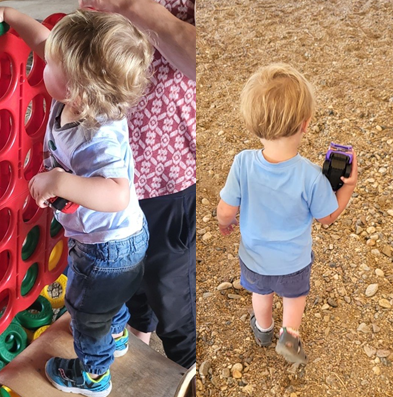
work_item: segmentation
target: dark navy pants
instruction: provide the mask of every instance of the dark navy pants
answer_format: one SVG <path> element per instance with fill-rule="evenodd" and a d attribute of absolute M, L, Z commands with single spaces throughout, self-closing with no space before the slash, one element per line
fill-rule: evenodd
<path fill-rule="evenodd" d="M 191 366 L 196 360 L 196 231 L 196 189 L 194 185 L 181 192 L 165 196 L 140 201 L 140 205 L 146 216 L 148 223 L 150 238 L 145 264 L 145 271 L 141 288 L 127 304 L 131 315 L 129 323 L 132 327 L 142 332 L 151 332 L 155 330 L 162 341 L 166 355 L 172 360 L 187 368 Z"/>

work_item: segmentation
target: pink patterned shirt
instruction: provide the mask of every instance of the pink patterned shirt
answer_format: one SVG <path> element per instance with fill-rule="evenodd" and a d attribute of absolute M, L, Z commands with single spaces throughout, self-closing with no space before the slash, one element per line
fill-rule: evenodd
<path fill-rule="evenodd" d="M 143 199 L 167 195 L 181 191 L 196 183 L 196 83 L 185 76 L 171 65 L 156 49 L 152 65 L 153 71 L 152 83 L 147 94 L 133 110 L 129 120 L 130 143 L 135 161 L 135 185 L 138 198 Z M 195 24 L 194 12 L 195 0 L 156 0 L 178 18 L 192 24 Z"/>

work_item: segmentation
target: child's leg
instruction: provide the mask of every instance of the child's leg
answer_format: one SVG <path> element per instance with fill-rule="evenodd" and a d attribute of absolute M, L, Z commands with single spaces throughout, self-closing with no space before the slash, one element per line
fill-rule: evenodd
<path fill-rule="evenodd" d="M 262 329 L 269 329 L 272 324 L 272 317 L 273 293 L 267 295 L 263 295 L 254 293 L 252 295 L 252 302 L 253 308 L 257 323 L 257 326 Z"/>
<path fill-rule="evenodd" d="M 306 300 L 306 295 L 295 298 L 283 298 L 283 328 L 286 327 L 290 333 L 291 330 L 298 331 L 300 327 L 303 313 L 305 308 Z"/>

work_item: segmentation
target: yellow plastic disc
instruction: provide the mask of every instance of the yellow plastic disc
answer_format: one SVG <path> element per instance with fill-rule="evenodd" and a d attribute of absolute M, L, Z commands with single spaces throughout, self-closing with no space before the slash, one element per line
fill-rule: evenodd
<path fill-rule="evenodd" d="M 37 339 L 43 332 L 50 327 L 50 325 L 46 325 L 46 326 L 41 327 L 36 330 L 33 335 L 33 341 Z"/>
<path fill-rule="evenodd" d="M 41 293 L 42 296 L 49 300 L 53 309 L 62 308 L 65 304 L 65 296 L 67 281 L 67 277 L 62 273 L 55 282 L 48 286 L 45 286 Z M 58 293 L 59 288 L 55 288 L 56 286 L 56 282 L 61 289 L 60 294 L 55 294 L 56 290 Z"/>

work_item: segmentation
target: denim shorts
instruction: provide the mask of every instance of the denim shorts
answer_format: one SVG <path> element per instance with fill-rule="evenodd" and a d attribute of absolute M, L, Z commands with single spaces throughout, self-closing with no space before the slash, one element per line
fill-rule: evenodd
<path fill-rule="evenodd" d="M 311 268 L 314 258 L 313 252 L 311 258 L 311 263 L 299 271 L 285 275 L 277 275 L 271 276 L 258 274 L 247 268 L 247 267 L 239 257 L 241 272 L 241 278 L 240 283 L 246 290 L 263 295 L 267 295 L 274 292 L 281 297 L 292 298 L 308 295 L 310 288 L 310 280 Z"/>

